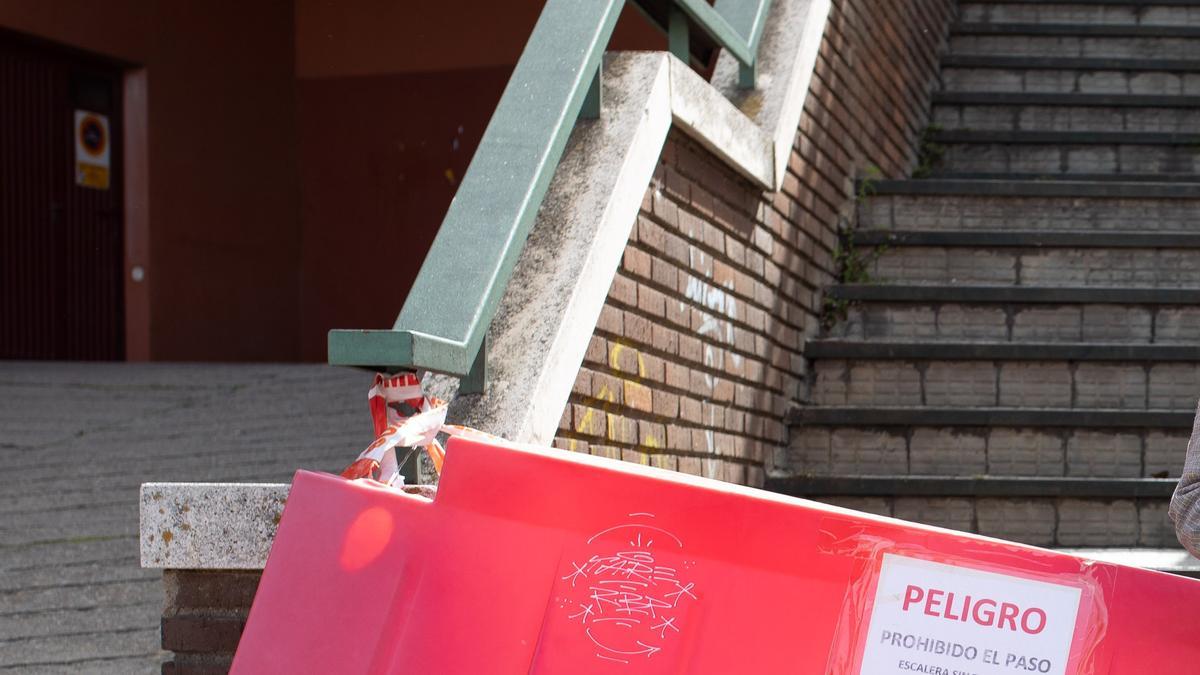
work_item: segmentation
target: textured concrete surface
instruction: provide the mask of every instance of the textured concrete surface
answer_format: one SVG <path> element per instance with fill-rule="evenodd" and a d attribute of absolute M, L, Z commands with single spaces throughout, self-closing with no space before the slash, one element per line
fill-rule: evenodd
<path fill-rule="evenodd" d="M 138 526 L 139 484 L 152 481 L 286 482 L 297 468 L 340 470 L 372 439 L 366 397 L 370 376 L 362 372 L 311 365 L 113 364 L 8 363 L 0 363 L 0 584 L 0 673 L 157 673 L 163 653 L 159 649 L 159 621 L 164 597 L 160 571 L 139 568 Z"/>
<path fill-rule="evenodd" d="M 263 569 L 289 490 L 289 484 L 272 483 L 144 483 L 141 490 L 140 537 L 141 566 L 149 568 L 198 569 Z"/>

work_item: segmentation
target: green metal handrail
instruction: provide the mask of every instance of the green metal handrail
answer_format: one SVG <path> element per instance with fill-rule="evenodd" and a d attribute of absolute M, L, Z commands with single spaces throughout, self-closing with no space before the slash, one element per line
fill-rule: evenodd
<path fill-rule="evenodd" d="M 331 330 L 327 339 L 330 364 L 388 370 L 426 370 L 462 377 L 461 392 L 482 391 L 485 336 L 577 118 L 599 116 L 601 59 L 623 5 L 623 0 L 548 0 L 508 83 L 392 330 Z M 639 7 L 668 32 L 671 51 L 686 62 L 690 59 L 690 36 L 710 39 L 740 62 L 742 86 L 753 86 L 757 48 L 771 0 L 719 0 L 715 8 L 702 0 L 639 0 Z"/>

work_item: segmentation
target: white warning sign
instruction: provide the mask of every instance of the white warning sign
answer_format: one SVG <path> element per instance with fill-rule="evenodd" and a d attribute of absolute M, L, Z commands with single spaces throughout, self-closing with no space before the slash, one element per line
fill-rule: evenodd
<path fill-rule="evenodd" d="M 865 675 L 1015 675 L 1020 672 L 1065 675 L 1082 594 L 1080 588 L 885 553 L 876 590 L 860 672 Z"/>

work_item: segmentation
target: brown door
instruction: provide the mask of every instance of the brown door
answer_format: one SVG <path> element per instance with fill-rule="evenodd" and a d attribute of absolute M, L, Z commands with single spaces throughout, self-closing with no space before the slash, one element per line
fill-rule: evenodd
<path fill-rule="evenodd" d="M 124 355 L 123 277 L 120 150 L 120 72 L 116 67 L 0 33 L 0 359 L 120 360 Z"/>

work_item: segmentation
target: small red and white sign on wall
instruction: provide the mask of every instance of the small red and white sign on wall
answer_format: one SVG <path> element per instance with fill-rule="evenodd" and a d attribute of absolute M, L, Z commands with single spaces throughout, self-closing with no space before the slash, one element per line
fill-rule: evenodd
<path fill-rule="evenodd" d="M 74 115 L 75 161 L 75 183 L 79 186 L 96 189 L 109 189 L 111 156 L 109 122 L 106 115 L 83 110 L 75 110 Z"/>
<path fill-rule="evenodd" d="M 883 554 L 859 672 L 883 675 L 944 674 L 998 675 L 1025 672 L 1065 675 L 1076 629 L 1082 592 L 1080 587 L 892 554 Z"/>

